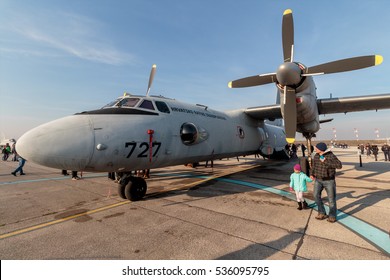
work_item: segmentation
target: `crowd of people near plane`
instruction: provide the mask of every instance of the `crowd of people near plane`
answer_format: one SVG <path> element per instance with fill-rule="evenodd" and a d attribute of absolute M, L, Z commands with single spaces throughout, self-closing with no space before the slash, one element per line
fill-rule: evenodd
<path fill-rule="evenodd" d="M 380 146 L 373 144 L 367 143 L 365 144 L 361 144 L 357 146 L 359 150 L 360 155 L 366 155 L 367 158 L 374 157 L 375 161 L 378 161 L 378 157 L 382 151 L 384 156 L 384 161 L 390 161 L 390 146 L 386 143 Z M 290 158 L 297 158 L 300 150 L 302 155 L 304 158 L 307 154 L 307 147 L 303 144 L 287 144 L 285 148 Z M 333 148 L 340 148 L 345 149 L 349 148 L 349 145 L 345 143 L 331 143 Z M 313 145 L 310 151 L 314 151 Z"/>
<path fill-rule="evenodd" d="M 333 143 L 332 146 L 336 148 L 340 148 L 345 149 L 349 148 L 349 145 L 346 143 Z"/>
<path fill-rule="evenodd" d="M 379 149 L 378 145 L 367 143 L 364 145 L 365 144 L 361 144 L 358 146 L 359 152 L 362 155 L 366 155 L 366 157 L 369 157 L 374 156 L 376 162 L 377 160 L 378 162 L 378 155 L 380 151 L 382 151 L 384 155 L 384 160 L 386 161 L 390 161 L 390 146 L 386 143 L 384 143 Z"/>
<path fill-rule="evenodd" d="M 290 158 L 297 158 L 298 156 L 298 151 L 300 150 L 302 154 L 303 157 L 307 156 L 306 155 L 307 147 L 303 144 L 297 144 L 297 145 L 293 143 L 294 144 L 287 144 L 285 147 L 285 149 Z M 312 146 L 311 145 L 311 149 L 312 153 L 314 151 L 314 147 Z"/>
<path fill-rule="evenodd" d="M 23 170 L 26 160 L 20 156 L 18 154 L 15 148 L 15 146 L 16 142 L 14 140 L 11 145 L 8 143 L 6 143 L 2 148 L 1 146 L 2 156 L 2 160 L 4 161 L 8 161 L 9 157 L 11 157 L 11 160 L 16 162 L 17 161 L 18 161 L 18 165 L 16 169 L 12 172 L 10 173 L 16 177 L 18 172 L 21 175 L 26 175 Z"/>
<path fill-rule="evenodd" d="M 15 144 L 14 142 L 11 146 L 9 143 L 5 143 L 7 144 L 3 147 L 2 148 L 2 160 L 4 161 L 8 160 L 9 157 L 12 156 L 12 161 L 17 161 L 17 154 L 15 148 Z"/>

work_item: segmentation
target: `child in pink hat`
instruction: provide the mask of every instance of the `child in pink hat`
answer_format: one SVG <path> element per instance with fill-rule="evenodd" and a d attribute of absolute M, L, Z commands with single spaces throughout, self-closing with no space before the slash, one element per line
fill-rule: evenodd
<path fill-rule="evenodd" d="M 297 165 L 294 165 L 294 173 L 291 174 L 290 179 L 290 189 L 291 191 L 295 190 L 296 197 L 298 204 L 298 210 L 307 209 L 308 205 L 306 201 L 304 200 L 303 196 L 303 192 L 307 192 L 307 189 L 306 182 L 312 182 L 312 178 L 311 180 L 305 173 L 301 171 L 301 167 L 299 164 L 295 164 Z"/>

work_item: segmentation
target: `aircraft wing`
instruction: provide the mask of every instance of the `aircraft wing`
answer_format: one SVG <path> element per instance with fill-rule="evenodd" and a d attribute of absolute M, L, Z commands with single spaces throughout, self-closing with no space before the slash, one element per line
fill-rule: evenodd
<path fill-rule="evenodd" d="M 349 97 L 338 98 L 318 99 L 317 102 L 318 110 L 320 115 L 339 113 L 344 113 L 371 110 L 390 109 L 390 94 L 381 94 L 379 95 L 372 95 Z M 254 118 L 262 120 L 267 119 L 271 121 L 282 117 L 281 111 L 280 104 L 271 105 L 246 108 L 245 113 Z"/>
<path fill-rule="evenodd" d="M 260 119 L 262 120 L 267 119 L 272 121 L 279 118 L 282 118 L 280 104 L 276 104 L 274 105 L 270 105 L 257 107 L 253 107 L 247 108 L 244 112 L 250 116 L 256 119 Z"/>
<path fill-rule="evenodd" d="M 339 98 L 319 99 L 317 101 L 318 110 L 320 115 L 325 114 L 342 113 L 364 111 L 369 110 L 390 109 L 390 94 L 382 94 L 378 95 L 374 95 L 360 96 Z"/>

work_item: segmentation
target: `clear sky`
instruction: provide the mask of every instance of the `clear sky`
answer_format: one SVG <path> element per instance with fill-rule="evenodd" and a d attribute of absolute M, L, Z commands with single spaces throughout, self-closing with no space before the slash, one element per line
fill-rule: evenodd
<path fill-rule="evenodd" d="M 363 1 L 343 0 L 323 1 L 301 0 L 292 1 L 260 0 L 97 0 L 92 1 L 66 0 L 0 0 L 0 137 L 17 138 L 30 129 L 40 124 L 81 111 L 99 108 L 126 92 L 145 95 L 152 64 L 157 64 L 157 71 L 151 94 L 162 95 L 190 103 L 201 103 L 219 111 L 264 105 L 275 104 L 276 88 L 274 84 L 243 89 L 229 89 L 226 84 L 231 80 L 257 74 L 274 72 L 282 62 L 281 22 L 284 10 L 289 8 L 293 11 L 295 31 L 295 59 L 309 67 L 326 62 L 360 55 L 381 54 L 385 61 L 379 66 L 356 71 L 315 77 L 318 98 L 368 95 L 373 94 L 390 93 L 389 77 L 390 73 L 390 1 Z M 389 117 L 390 110 L 328 115 L 335 121 L 323 125 L 317 139 L 332 139 L 335 130 L 337 139 L 355 139 L 354 129 L 358 129 L 359 139 L 375 139 L 377 128 L 381 137 L 390 137 Z"/>

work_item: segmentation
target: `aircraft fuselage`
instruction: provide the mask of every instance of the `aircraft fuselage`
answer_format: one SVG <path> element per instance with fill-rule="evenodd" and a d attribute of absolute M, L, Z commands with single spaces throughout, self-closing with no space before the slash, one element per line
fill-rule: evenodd
<path fill-rule="evenodd" d="M 44 124 L 28 132 L 20 138 L 17 144 L 17 149 L 20 154 L 27 159 L 46 166 L 61 169 L 99 172 L 116 171 L 128 171 L 161 167 L 257 153 L 271 157 L 275 153 L 282 151 L 286 143 L 283 129 L 251 118 L 241 110 L 226 112 L 219 112 L 200 105 L 191 105 L 179 102 L 175 100 L 158 97 L 127 96 L 116 103 L 98 110 L 83 112 Z M 135 103 L 128 106 L 119 105 L 131 99 Z M 142 107 L 146 100 L 149 105 Z"/>

